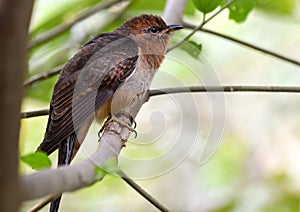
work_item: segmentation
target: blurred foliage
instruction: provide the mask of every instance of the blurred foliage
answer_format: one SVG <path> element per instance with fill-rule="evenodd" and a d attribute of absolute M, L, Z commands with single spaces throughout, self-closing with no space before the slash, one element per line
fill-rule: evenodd
<path fill-rule="evenodd" d="M 163 11 L 166 1 L 167 0 L 156 1 L 154 4 L 152 0 L 146 0 L 140 1 L 138 0 L 134 0 L 132 4 L 129 9 L 129 10 L 141 12 L 146 13 L 152 11 Z M 192 0 L 187 0 L 187 3 L 185 9 L 184 14 L 189 15 L 193 15 L 195 10 Z"/>
<path fill-rule="evenodd" d="M 164 7 L 166 0 L 158 1 L 154 3 L 150 0 L 145 0 L 143 1 L 133 1 L 129 9 L 135 11 L 133 10 L 140 11 L 144 11 L 145 9 L 150 11 L 154 11 L 154 10 L 158 11 L 162 11 L 164 8 Z M 145 6 L 145 5 L 147 5 L 146 9 Z"/>
<path fill-rule="evenodd" d="M 207 175 L 206 180 L 209 186 L 214 186 L 219 187 L 223 185 L 227 185 L 234 184 L 237 180 L 241 178 L 244 172 L 243 168 L 245 164 L 247 157 L 247 151 L 246 147 L 243 142 L 240 138 L 232 137 L 228 137 L 222 141 L 222 145 L 220 147 L 224 150 L 211 159 L 210 162 L 211 163 L 209 167 L 203 167 L 204 171 L 206 169 L 213 168 L 214 175 L 210 175 L 212 170 L 206 170 Z"/>
<path fill-rule="evenodd" d="M 48 30 L 66 22 L 70 19 L 76 14 L 84 9 L 94 5 L 100 1 L 98 0 L 66 0 L 62 1 L 54 0 L 44 0 L 42 1 L 38 1 L 35 6 L 39 8 L 35 8 L 36 12 L 38 16 L 35 21 L 34 25 L 31 28 L 30 35 L 32 39 L 42 33 Z"/>
<path fill-rule="evenodd" d="M 295 212 L 299 211 L 299 198 L 297 195 L 288 193 L 282 193 L 279 198 L 275 199 L 272 203 L 264 208 L 263 207 L 263 211 L 270 212 Z"/>
<path fill-rule="evenodd" d="M 255 4 L 257 8 L 269 13 L 281 15 L 292 15 L 295 10 L 297 2 L 297 0 L 275 0 L 277 1 L 271 0 L 255 0 Z"/>

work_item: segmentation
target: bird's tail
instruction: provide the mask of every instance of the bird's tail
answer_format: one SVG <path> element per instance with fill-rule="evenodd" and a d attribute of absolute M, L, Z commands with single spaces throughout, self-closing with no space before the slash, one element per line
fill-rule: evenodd
<path fill-rule="evenodd" d="M 58 159 L 58 166 L 62 166 L 70 164 L 73 154 L 75 145 L 77 140 L 76 133 L 74 132 L 64 141 L 66 142 L 61 142 L 59 146 Z M 50 209 L 49 211 L 52 212 L 58 212 L 60 202 L 61 198 L 61 195 L 55 199 L 51 202 Z"/>

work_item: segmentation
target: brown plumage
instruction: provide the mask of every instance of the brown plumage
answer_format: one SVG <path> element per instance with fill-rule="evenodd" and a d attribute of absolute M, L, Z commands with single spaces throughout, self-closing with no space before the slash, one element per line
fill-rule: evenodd
<path fill-rule="evenodd" d="M 169 33 L 182 27 L 173 25 L 167 26 L 161 17 L 150 15 L 141 15 L 123 23 L 120 27 L 109 33 L 100 34 L 93 39 L 82 46 L 78 53 L 71 58 L 64 67 L 56 84 L 53 93 L 50 105 L 50 112 L 44 140 L 37 149 L 49 154 L 59 148 L 59 154 L 58 165 L 65 165 L 70 163 L 85 137 L 91 123 L 96 115 L 96 119 L 101 121 L 107 117 L 111 116 L 111 103 L 114 93 L 118 88 L 134 71 L 138 61 L 146 64 L 153 69 L 158 69 L 164 57 L 169 39 Z M 59 205 L 60 197 L 51 203 L 50 211 L 57 211 Z"/>

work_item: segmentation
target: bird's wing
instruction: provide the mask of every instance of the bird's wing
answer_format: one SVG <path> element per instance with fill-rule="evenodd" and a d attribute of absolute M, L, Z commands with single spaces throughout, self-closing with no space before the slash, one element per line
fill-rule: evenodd
<path fill-rule="evenodd" d="M 138 48 L 135 42 L 130 38 L 117 34 L 105 34 L 97 37 L 83 46 L 79 52 L 67 63 L 62 72 L 58 81 L 55 86 L 50 106 L 50 112 L 45 137 L 43 141 L 37 149 L 50 154 L 57 149 L 59 143 L 70 136 L 72 132 L 78 130 L 83 122 L 94 115 L 95 111 L 111 99 L 115 91 L 120 85 L 134 70 L 136 62 L 138 58 Z"/>

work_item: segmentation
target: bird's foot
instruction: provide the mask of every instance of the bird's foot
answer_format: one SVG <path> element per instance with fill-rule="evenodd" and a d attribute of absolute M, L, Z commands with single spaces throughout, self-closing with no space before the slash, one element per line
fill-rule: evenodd
<path fill-rule="evenodd" d="M 136 123 L 135 119 L 132 117 L 130 113 L 126 112 L 123 112 L 120 114 L 112 115 L 111 120 L 116 122 L 123 126 L 128 128 L 130 131 L 134 133 L 134 137 L 136 138 L 137 137 L 137 133 L 135 129 L 137 124 Z M 124 115 L 129 118 L 130 121 L 133 125 L 133 127 L 129 125 L 123 120 L 119 118 L 121 117 L 119 116 Z"/>
<path fill-rule="evenodd" d="M 135 134 L 135 138 L 137 137 L 137 133 L 135 129 L 137 125 L 135 120 L 131 115 L 131 114 L 126 112 L 122 112 L 122 114 L 119 114 L 113 115 L 108 118 L 103 125 L 100 130 L 98 134 L 99 138 L 100 136 L 100 135 L 104 130 L 108 124 L 109 123 L 112 121 L 114 121 L 125 127 L 126 127 L 132 132 Z M 124 115 L 130 119 L 130 121 L 133 125 L 133 127 L 129 125 L 123 120 L 119 118 L 121 117 L 119 116 Z"/>

